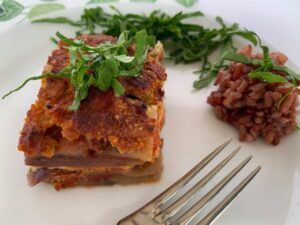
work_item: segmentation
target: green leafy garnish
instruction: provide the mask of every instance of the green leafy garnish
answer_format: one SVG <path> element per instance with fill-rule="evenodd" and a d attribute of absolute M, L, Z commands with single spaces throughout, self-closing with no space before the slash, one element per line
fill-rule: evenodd
<path fill-rule="evenodd" d="M 55 37 L 50 37 L 50 39 L 49 37 L 50 41 L 56 45 L 58 44 L 58 39 L 57 41 Z"/>
<path fill-rule="evenodd" d="M 245 30 L 239 30 L 237 23 L 227 27 L 220 17 L 215 18 L 221 26 L 220 28 L 210 29 L 197 24 L 185 22 L 185 20 L 200 17 L 204 15 L 199 11 L 188 13 L 180 12 L 172 16 L 157 10 L 152 12 L 149 16 L 129 13 L 130 14 L 123 14 L 115 8 L 111 7 L 114 13 L 107 13 L 101 7 L 85 9 L 79 21 L 73 21 L 67 18 L 60 17 L 58 18 L 49 18 L 34 20 L 33 23 L 63 23 L 75 26 L 82 27 L 77 33 L 88 32 L 92 34 L 97 33 L 97 27 L 104 28 L 103 33 L 114 36 L 117 36 L 124 31 L 128 31 L 131 37 L 135 35 L 139 30 L 146 29 L 149 34 L 154 36 L 163 43 L 168 53 L 167 57 L 177 63 L 187 63 L 201 61 L 204 65 L 204 67 L 208 65 L 208 58 L 217 48 L 222 48 L 232 41 L 232 36 L 240 36 L 250 41 L 254 44 L 258 43 L 252 32 Z"/>
<path fill-rule="evenodd" d="M 52 73 L 45 74 L 29 78 L 26 80 L 18 87 L 2 97 L 3 98 L 19 90 L 26 85 L 29 81 L 41 79 L 46 77 L 69 78 L 71 84 L 74 88 L 75 92 L 74 101 L 68 108 L 68 110 L 73 111 L 78 109 L 82 100 L 83 100 L 87 97 L 89 88 L 92 86 L 96 87 L 104 92 L 111 88 L 113 89 L 116 96 L 120 96 L 124 94 L 125 90 L 121 83 L 118 81 L 118 77 L 125 76 L 138 76 L 143 67 L 148 51 L 150 45 L 153 45 L 153 38 L 150 37 L 145 30 L 141 30 L 133 37 L 130 39 L 127 32 L 120 33 L 117 43 L 105 43 L 94 47 L 86 44 L 81 40 L 72 40 L 57 32 L 55 35 L 69 46 L 64 47 L 68 50 L 70 58 L 70 64 L 56 74 Z M 135 56 L 128 55 L 127 48 L 134 43 L 136 46 Z"/>
<path fill-rule="evenodd" d="M 224 56 L 223 58 L 227 60 L 232 61 L 240 62 L 246 64 L 251 64 L 251 59 L 245 55 L 244 54 L 240 54 L 235 52 L 230 51 L 232 52 L 227 52 Z"/>
<path fill-rule="evenodd" d="M 19 90 L 25 86 L 29 81 L 38 80 L 46 77 L 50 75 L 48 74 L 43 74 L 45 75 L 40 75 L 31 77 L 25 80 L 20 86 L 13 90 L 12 90 L 3 96 L 2 99 L 6 98 L 6 97 L 15 92 Z"/>
<path fill-rule="evenodd" d="M 265 82 L 270 83 L 282 83 L 286 82 L 286 79 L 282 76 L 269 72 L 257 71 L 253 71 L 248 74 L 248 75 L 250 78 L 254 78 L 262 80 Z"/>
<path fill-rule="evenodd" d="M 256 78 L 268 83 L 282 83 L 287 82 L 292 85 L 296 85 L 299 80 L 300 82 L 300 74 L 295 73 L 294 71 L 285 66 L 279 66 L 273 62 L 269 54 L 269 47 L 262 45 L 260 40 L 258 36 L 254 33 L 250 31 L 251 34 L 255 35 L 258 41 L 259 45 L 262 50 L 263 54 L 262 60 L 257 59 L 253 59 L 243 54 L 238 53 L 233 50 L 228 51 L 228 50 L 224 53 L 222 57 L 214 64 L 210 64 L 202 70 L 201 69 L 201 74 L 198 80 L 194 84 L 194 88 L 199 88 L 206 87 L 214 78 L 217 74 L 219 69 L 228 67 L 228 63 L 225 61 L 232 61 L 242 63 L 253 67 L 255 69 L 247 74 L 251 78 Z M 285 73 L 284 77 L 273 72 L 276 71 L 280 71 Z"/>
<path fill-rule="evenodd" d="M 227 52 L 233 49 L 232 42 L 232 40 L 230 40 L 223 46 L 222 47 L 219 57 L 215 64 L 208 62 L 205 63 L 201 70 L 197 71 L 196 71 L 193 73 L 200 74 L 199 78 L 193 83 L 194 88 L 199 89 L 205 88 L 206 87 L 214 80 L 217 75 L 219 70 L 222 68 L 226 68 L 228 66 L 224 64 L 224 57 Z M 223 23 L 223 21 L 220 22 Z"/>

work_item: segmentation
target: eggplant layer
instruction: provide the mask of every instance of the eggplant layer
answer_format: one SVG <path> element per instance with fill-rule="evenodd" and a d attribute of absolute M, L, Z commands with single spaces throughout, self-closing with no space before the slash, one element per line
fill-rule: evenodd
<path fill-rule="evenodd" d="M 49 183 L 53 184 L 57 190 L 64 188 L 72 187 L 77 186 L 90 186 L 108 184 L 128 184 L 144 182 L 150 182 L 155 181 L 159 179 L 162 171 L 161 157 L 153 163 L 146 163 L 140 166 L 136 166 L 127 168 L 117 167 L 113 167 L 108 170 L 102 167 L 96 167 L 93 169 L 88 169 L 82 168 L 78 169 L 74 169 L 39 167 L 32 167 L 28 174 L 28 181 L 31 186 L 35 185 L 43 181 Z"/>

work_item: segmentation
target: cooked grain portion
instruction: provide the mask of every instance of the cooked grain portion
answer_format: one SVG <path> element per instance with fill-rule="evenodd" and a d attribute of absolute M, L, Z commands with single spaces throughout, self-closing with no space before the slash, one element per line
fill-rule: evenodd
<path fill-rule="evenodd" d="M 254 141 L 261 135 L 267 143 L 275 145 L 279 144 L 281 137 L 294 131 L 297 125 L 296 120 L 298 100 L 298 93 L 297 88 L 287 83 L 266 83 L 260 80 L 249 78 L 247 74 L 254 69 L 246 65 L 236 62 L 232 62 L 227 70 L 220 70 L 214 83 L 219 87 L 216 91 L 213 91 L 206 101 L 213 106 L 216 117 L 233 125 L 238 128 L 240 141 Z M 287 62 L 287 57 L 281 53 L 276 52 L 269 54 L 277 65 L 283 65 Z M 261 54 L 253 55 L 251 46 L 247 46 L 239 52 L 253 58 L 261 59 Z M 277 71 L 272 72 L 283 76 L 285 75 Z"/>

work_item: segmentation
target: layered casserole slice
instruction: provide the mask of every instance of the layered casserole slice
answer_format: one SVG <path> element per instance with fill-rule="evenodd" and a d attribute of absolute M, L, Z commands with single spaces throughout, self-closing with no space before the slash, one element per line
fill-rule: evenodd
<path fill-rule="evenodd" d="M 122 76 L 117 79 L 124 86 L 125 93 L 121 96 L 116 96 L 111 88 L 106 91 L 102 91 L 95 87 L 90 88 L 86 98 L 81 101 L 80 107 L 72 112 L 68 108 L 74 99 L 74 89 L 69 78 L 44 77 L 36 101 L 32 106 L 27 114 L 18 145 L 19 150 L 24 152 L 26 165 L 30 166 L 28 177 L 29 184 L 34 185 L 42 181 L 53 184 L 57 189 L 75 186 L 85 186 L 120 183 L 122 184 L 153 181 L 159 178 L 162 170 L 161 159 L 162 140 L 160 134 L 164 121 L 163 85 L 167 75 L 161 61 L 163 57 L 163 48 L 159 42 L 147 50 L 146 58 L 139 76 L 133 77 Z M 43 73 L 58 73 L 70 64 L 70 55 L 65 42 L 60 41 L 57 48 L 49 58 Z M 83 35 L 77 38 L 90 46 L 98 46 L 104 43 L 114 43 L 118 40 L 114 37 L 103 35 Z M 135 51 L 135 44 L 127 48 L 132 55 Z"/>

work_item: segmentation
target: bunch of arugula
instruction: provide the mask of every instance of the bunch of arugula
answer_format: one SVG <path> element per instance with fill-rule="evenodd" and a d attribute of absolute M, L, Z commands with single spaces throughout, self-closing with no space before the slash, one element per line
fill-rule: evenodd
<path fill-rule="evenodd" d="M 118 81 L 118 77 L 124 76 L 135 77 L 139 75 L 143 67 L 145 59 L 146 59 L 149 47 L 154 45 L 156 39 L 152 36 L 149 36 L 145 30 L 140 31 L 136 32 L 135 36 L 130 38 L 127 32 L 122 32 L 119 36 L 117 43 L 106 43 L 93 47 L 86 44 L 81 40 L 72 40 L 57 32 L 55 35 L 69 46 L 66 46 L 70 56 L 70 64 L 62 69 L 59 73 L 47 73 L 42 75 L 31 77 L 26 80 L 18 87 L 2 97 L 3 99 L 12 93 L 17 91 L 27 84 L 29 81 L 41 79 L 46 77 L 65 78 L 69 78 L 71 84 L 75 90 L 74 102 L 68 108 L 68 110 L 73 111 L 78 109 L 81 101 L 87 97 L 89 88 L 93 85 L 105 93 L 110 87 L 113 89 L 116 96 L 123 95 L 124 91 L 122 84 Z M 130 56 L 127 51 L 128 47 L 134 43 L 136 47 L 134 56 Z"/>
<path fill-rule="evenodd" d="M 125 31 L 128 31 L 130 36 L 134 36 L 140 29 L 146 29 L 149 34 L 154 36 L 164 44 L 168 54 L 168 58 L 172 60 L 176 63 L 202 62 L 203 66 L 200 79 L 194 83 L 194 87 L 199 89 L 208 85 L 216 75 L 207 76 L 207 74 L 216 74 L 218 70 L 222 65 L 221 61 L 216 65 L 212 66 L 208 59 L 211 54 L 217 49 L 221 48 L 227 50 L 234 50 L 233 41 L 233 36 L 239 36 L 250 41 L 256 46 L 257 40 L 254 34 L 247 30 L 240 30 L 237 24 L 227 26 L 219 16 L 215 20 L 220 24 L 220 28 L 206 28 L 199 24 L 185 22 L 185 20 L 204 16 L 200 11 L 189 13 L 180 12 L 172 16 L 160 11 L 153 11 L 149 16 L 129 13 L 130 14 L 123 14 L 112 6 L 113 13 L 107 13 L 101 7 L 85 9 L 79 21 L 74 21 L 64 17 L 38 19 L 31 22 L 36 23 L 59 23 L 72 25 L 81 28 L 77 33 L 88 32 L 92 34 L 97 32 L 98 27 L 105 28 L 102 32 L 109 35 L 116 36 Z M 221 52 L 220 58 L 223 57 Z"/>

